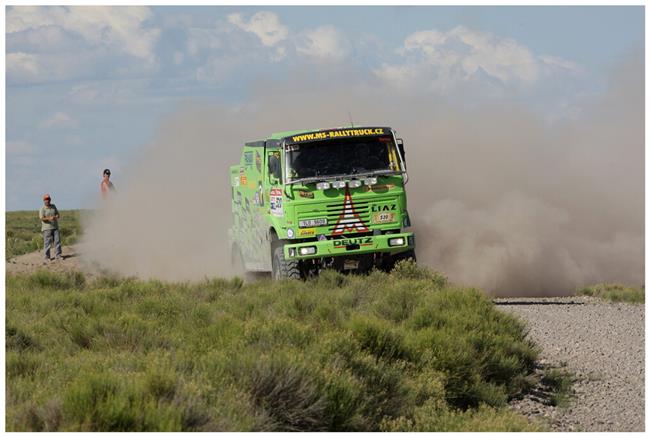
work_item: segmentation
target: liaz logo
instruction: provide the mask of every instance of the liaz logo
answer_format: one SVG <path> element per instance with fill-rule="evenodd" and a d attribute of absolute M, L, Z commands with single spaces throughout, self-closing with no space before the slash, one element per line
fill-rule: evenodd
<path fill-rule="evenodd" d="M 396 206 L 397 205 L 394 204 L 390 205 L 372 205 L 371 207 L 371 211 L 374 212 L 392 211 L 396 211 Z"/>
<path fill-rule="evenodd" d="M 359 238 L 345 239 L 333 240 L 334 247 L 342 247 L 355 244 L 362 245 L 368 245 L 372 243 L 372 237 L 363 237 Z"/>
<path fill-rule="evenodd" d="M 356 211 L 348 188 L 346 187 L 343 209 L 332 232 L 332 235 L 339 235 L 345 233 L 346 231 L 351 232 L 367 232 L 368 229 L 361 219 Z"/>

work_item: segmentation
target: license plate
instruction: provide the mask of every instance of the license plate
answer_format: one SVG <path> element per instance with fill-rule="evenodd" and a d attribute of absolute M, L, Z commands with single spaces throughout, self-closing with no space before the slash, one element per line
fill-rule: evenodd
<path fill-rule="evenodd" d="M 320 219 L 314 219 L 300 220 L 299 223 L 299 227 L 302 228 L 310 228 L 323 226 L 327 225 L 327 220 L 326 218 L 322 218 Z"/>
<path fill-rule="evenodd" d="M 395 213 L 389 212 L 377 212 L 379 213 L 374 213 L 371 220 L 373 224 L 377 224 L 394 222 L 395 220 Z"/>
<path fill-rule="evenodd" d="M 359 261 L 357 260 L 345 260 L 344 263 L 344 267 L 343 265 L 344 270 L 348 270 L 357 269 L 359 264 Z"/>

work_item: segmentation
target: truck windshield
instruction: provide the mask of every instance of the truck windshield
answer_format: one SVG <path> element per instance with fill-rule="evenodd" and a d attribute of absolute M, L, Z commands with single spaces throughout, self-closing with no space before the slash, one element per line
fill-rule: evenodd
<path fill-rule="evenodd" d="M 288 175 L 290 181 L 295 181 L 300 179 L 350 175 L 389 171 L 398 171 L 399 167 L 396 149 L 392 137 L 388 136 L 380 136 L 319 141 L 302 144 L 287 145 Z"/>

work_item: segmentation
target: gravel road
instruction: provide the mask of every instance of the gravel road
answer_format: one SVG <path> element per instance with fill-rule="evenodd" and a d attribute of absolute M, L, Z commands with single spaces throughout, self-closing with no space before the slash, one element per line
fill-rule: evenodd
<path fill-rule="evenodd" d="M 530 398 L 514 403 L 513 407 L 530 416 L 547 418 L 555 431 L 644 431 L 644 305 L 609 303 L 597 299 L 585 297 L 565 297 L 561 298 L 499 298 L 494 301 L 502 310 L 513 313 L 525 320 L 530 329 L 530 336 L 542 349 L 541 362 L 552 366 L 565 366 L 577 378 L 573 386 L 575 393 L 566 408 L 555 408 Z"/>

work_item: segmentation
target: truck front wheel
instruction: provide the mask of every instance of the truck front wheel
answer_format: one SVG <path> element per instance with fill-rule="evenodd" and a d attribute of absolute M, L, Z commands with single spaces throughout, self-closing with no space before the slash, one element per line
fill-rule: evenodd
<path fill-rule="evenodd" d="M 292 279 L 300 279 L 301 277 L 299 265 L 299 262 L 295 260 L 285 260 L 284 251 L 282 242 L 277 241 L 273 244 L 272 257 L 272 275 L 273 279 L 278 280 L 287 278 Z"/>

